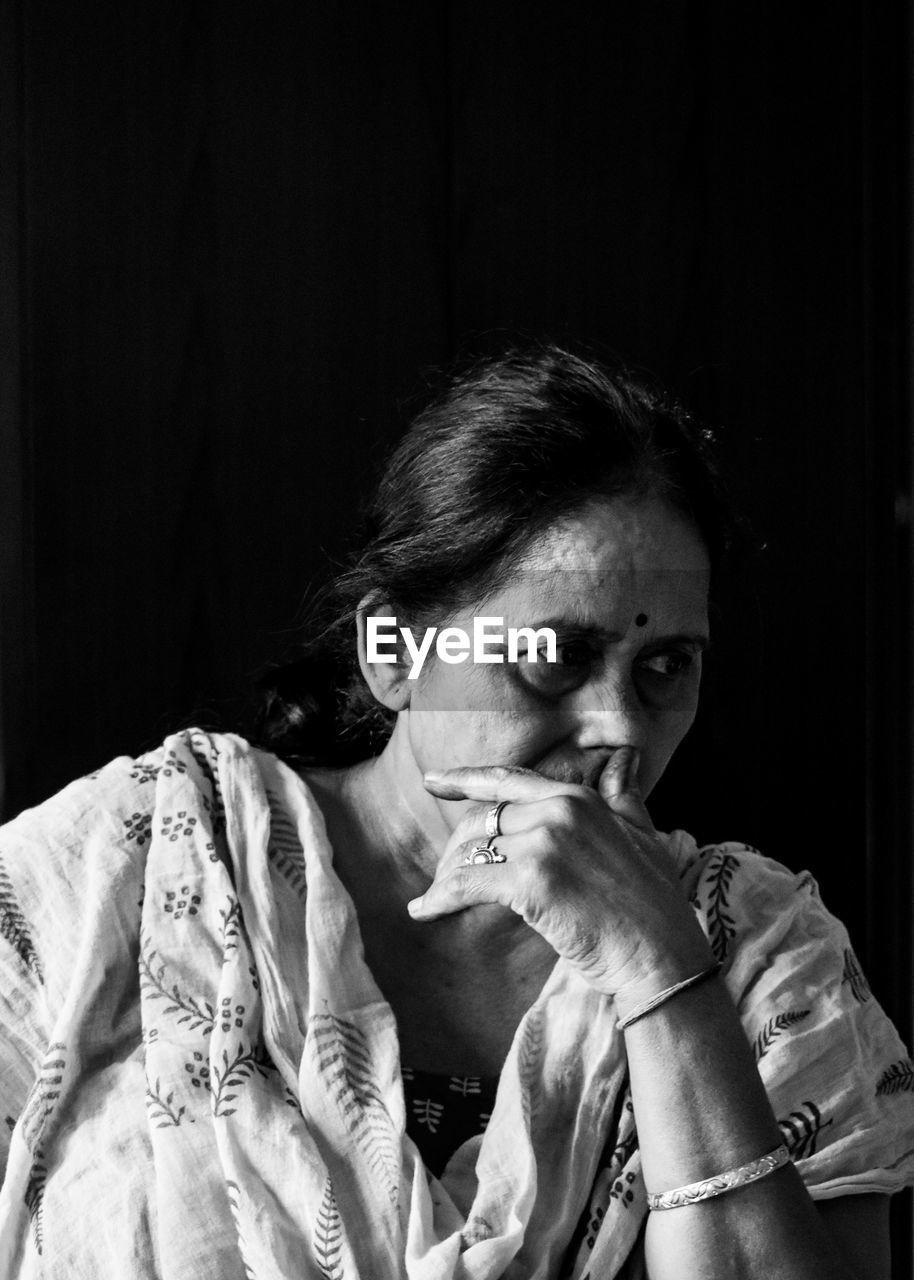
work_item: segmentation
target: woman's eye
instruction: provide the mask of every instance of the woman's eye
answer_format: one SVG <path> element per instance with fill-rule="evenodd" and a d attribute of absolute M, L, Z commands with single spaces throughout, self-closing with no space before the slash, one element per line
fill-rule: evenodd
<path fill-rule="evenodd" d="M 673 680 L 688 673 L 694 664 L 694 654 L 677 650 L 671 650 L 657 653 L 640 660 L 639 667 L 643 670 L 668 680 Z"/>
<path fill-rule="evenodd" d="M 593 648 L 585 641 L 581 640 L 557 641 L 556 650 L 556 666 L 578 668 L 588 665 L 593 659 L 595 655 Z M 547 661 L 547 655 L 545 646 L 538 650 L 538 661 Z"/>
<path fill-rule="evenodd" d="M 522 657 L 518 665 L 518 670 L 524 682 L 546 695 L 560 696 L 579 687 L 589 676 L 592 665 L 598 656 L 593 646 L 584 640 L 571 639 L 564 640 L 558 639 L 556 646 L 556 661 L 548 661 L 546 646 L 538 647 L 534 660 L 532 656 Z"/>

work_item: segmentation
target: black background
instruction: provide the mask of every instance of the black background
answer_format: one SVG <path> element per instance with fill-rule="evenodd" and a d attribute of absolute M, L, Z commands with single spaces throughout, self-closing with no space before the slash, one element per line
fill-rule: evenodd
<path fill-rule="evenodd" d="M 661 377 L 719 433 L 733 487 L 765 550 L 717 627 L 702 718 L 655 798 L 654 819 L 706 839 L 743 839 L 819 879 L 825 901 L 845 920 L 874 988 L 910 1043 L 911 934 L 909 181 L 910 33 L 903 3 L 568 3 L 289 4 L 11 0 L 1 12 L 0 423 L 0 715 L 5 813 L 13 813 L 116 754 L 137 752 L 193 718 L 236 724 L 253 671 L 290 644 L 300 600 L 344 549 L 367 481 L 423 384 L 422 371 L 505 333 L 583 339 Z"/>

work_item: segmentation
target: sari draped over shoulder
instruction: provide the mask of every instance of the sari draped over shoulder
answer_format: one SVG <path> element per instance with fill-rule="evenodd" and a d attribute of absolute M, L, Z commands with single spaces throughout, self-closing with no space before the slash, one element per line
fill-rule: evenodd
<path fill-rule="evenodd" d="M 322 814 L 306 785 L 291 769 L 236 737 L 189 730 L 140 759 L 120 758 L 0 831 L 0 1158 L 7 1166 L 0 1196 L 0 1274 L 19 1280 L 121 1276 L 167 1280 L 527 1280 L 578 1280 L 638 1276 L 646 1207 L 624 1049 L 611 1000 L 595 992 L 561 959 L 516 1032 L 485 1131 L 466 1140 L 435 1179 L 407 1134 L 396 1022 L 365 963 L 354 905 L 335 874 Z M 893 1191 L 914 1180 L 914 1065 L 865 983 L 843 927 L 823 909 L 812 877 L 798 876 L 740 844 L 699 850 L 683 832 L 666 839 L 736 1004 L 791 1154 L 813 1197 Z"/>

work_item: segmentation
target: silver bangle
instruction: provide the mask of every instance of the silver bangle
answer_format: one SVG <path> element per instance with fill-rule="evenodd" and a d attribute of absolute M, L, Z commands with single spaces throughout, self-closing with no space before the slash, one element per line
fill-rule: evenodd
<path fill-rule="evenodd" d="M 767 1176 L 788 1163 L 790 1157 L 786 1146 L 782 1144 L 771 1152 L 736 1169 L 662 1193 L 647 1195 L 648 1208 L 655 1211 L 676 1208 L 718 1196 L 736 1188 L 749 1184 Z"/>
<path fill-rule="evenodd" d="M 618 1027 L 623 1030 L 674 996 L 683 991 L 715 976 L 722 968 L 721 962 L 716 962 L 706 969 L 660 992 L 653 997 L 639 1005 L 623 1019 L 619 1020 Z"/>

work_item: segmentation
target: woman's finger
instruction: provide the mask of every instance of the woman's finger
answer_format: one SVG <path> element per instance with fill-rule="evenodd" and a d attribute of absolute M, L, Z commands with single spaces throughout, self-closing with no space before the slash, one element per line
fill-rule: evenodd
<path fill-rule="evenodd" d="M 506 862 L 481 865 L 459 865 L 442 878 L 434 882 L 424 894 L 408 903 L 407 908 L 413 919 L 427 921 L 470 907 L 486 903 L 498 903 L 510 907 L 513 894 L 514 869 Z"/>
<path fill-rule="evenodd" d="M 526 832 L 488 837 L 481 831 L 472 833 L 470 838 L 449 846 L 439 867 L 435 879 L 423 895 L 407 904 L 411 914 L 415 919 L 427 920 L 483 903 L 497 903 L 515 909 L 518 890 L 522 888 L 525 875 L 525 863 L 530 853 L 541 851 L 542 835 L 533 838 Z M 498 857 L 497 861 L 472 863 L 474 851 L 484 848 Z"/>
<path fill-rule="evenodd" d="M 498 836 L 514 835 L 535 830 L 548 825 L 554 816 L 554 797 L 524 802 L 501 802 L 498 817 Z M 458 821 L 448 841 L 448 851 L 455 850 L 470 843 L 480 843 L 489 838 L 486 825 L 488 816 L 495 806 L 491 804 L 480 805 L 474 804 Z"/>
<path fill-rule="evenodd" d="M 494 803 L 502 800 L 522 803 L 579 790 L 580 788 L 544 777 L 532 770 L 506 766 L 486 766 L 457 768 L 439 772 L 425 773 L 424 780 L 426 789 L 440 798 L 456 800 L 469 799 Z"/>
<path fill-rule="evenodd" d="M 642 830 L 654 831 L 653 824 L 642 797 L 638 781 L 638 769 L 640 761 L 640 754 L 637 748 L 626 746 L 615 751 L 603 770 L 597 784 L 599 794 L 614 813 Z"/>

